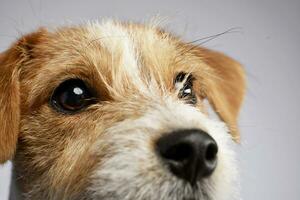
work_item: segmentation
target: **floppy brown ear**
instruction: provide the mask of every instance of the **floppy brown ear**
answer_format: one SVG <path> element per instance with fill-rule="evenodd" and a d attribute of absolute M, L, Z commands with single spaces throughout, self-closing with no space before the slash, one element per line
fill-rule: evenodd
<path fill-rule="evenodd" d="M 0 55 L 0 164 L 12 158 L 15 152 L 18 138 L 19 131 L 20 113 L 20 85 L 19 76 L 22 64 L 27 60 L 32 58 L 32 54 L 35 44 L 39 42 L 42 35 L 46 32 L 44 29 L 40 29 L 40 30 L 34 33 L 29 34 L 23 37 L 10 48 L 6 51 Z"/>
<path fill-rule="evenodd" d="M 17 67 L 17 58 L 14 58 L 14 52 L 9 51 L 0 55 L 0 163 L 2 163 L 9 159 L 11 159 L 15 151 L 18 135 L 20 115 L 20 105 L 19 82 L 19 71 Z"/>
<path fill-rule="evenodd" d="M 221 53 L 210 50 L 203 48 L 199 48 L 199 53 L 202 59 L 208 66 L 211 70 L 212 76 L 206 79 L 206 86 L 204 92 L 211 105 L 212 105 L 215 111 L 223 121 L 227 124 L 232 135 L 234 140 L 238 142 L 240 138 L 239 131 L 237 125 L 237 120 L 241 105 L 243 101 L 245 93 L 245 87 L 246 87 L 244 70 L 242 68 L 240 64 L 231 58 Z"/>

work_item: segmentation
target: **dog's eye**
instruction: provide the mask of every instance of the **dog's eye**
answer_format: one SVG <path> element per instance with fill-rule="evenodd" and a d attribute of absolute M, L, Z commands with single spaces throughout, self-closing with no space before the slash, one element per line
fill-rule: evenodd
<path fill-rule="evenodd" d="M 83 81 L 79 79 L 71 79 L 64 82 L 57 87 L 54 92 L 51 98 L 50 103 L 52 104 L 54 108 L 61 112 L 66 113 L 73 113 L 81 110 L 85 108 L 91 104 L 95 102 L 95 98 L 90 91 Z"/>
<path fill-rule="evenodd" d="M 188 75 L 185 73 L 182 72 L 178 74 L 175 79 L 175 88 L 176 86 L 178 90 L 179 89 L 178 97 L 185 100 L 188 104 L 192 104 L 193 105 L 197 103 L 197 98 L 193 90 L 193 85 L 194 77 L 193 79 L 192 75 Z"/>

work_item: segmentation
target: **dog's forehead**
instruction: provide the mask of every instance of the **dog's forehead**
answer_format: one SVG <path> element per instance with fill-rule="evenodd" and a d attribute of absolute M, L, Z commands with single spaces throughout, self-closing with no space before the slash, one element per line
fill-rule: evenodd
<path fill-rule="evenodd" d="M 69 78 L 82 78 L 86 80 L 98 90 L 102 92 L 104 87 L 114 89 L 118 92 L 128 93 L 128 89 L 136 91 L 140 93 L 145 91 L 150 92 L 149 88 L 153 88 L 153 84 L 159 88 L 164 88 L 168 90 L 173 90 L 174 86 L 174 77 L 180 72 L 192 73 L 195 70 L 199 71 L 199 63 L 201 59 L 190 52 L 191 46 L 183 42 L 179 39 L 164 31 L 152 25 L 125 24 L 112 21 L 108 21 L 100 23 L 91 23 L 83 26 L 59 29 L 48 34 L 44 42 L 38 45 L 36 49 L 36 59 L 32 63 L 28 71 L 30 75 L 23 76 L 28 89 L 30 88 L 28 101 L 34 102 L 34 98 L 38 96 L 48 96 L 59 83 Z M 42 91 L 43 94 L 37 94 L 37 91 Z"/>
<path fill-rule="evenodd" d="M 91 24 L 86 27 L 88 34 L 92 41 L 104 48 L 113 56 L 119 56 L 122 65 L 126 66 L 128 70 L 137 69 L 142 65 L 150 67 L 149 65 L 153 65 L 162 67 L 166 67 L 171 64 L 174 64 L 174 61 L 178 54 L 179 43 L 169 34 L 160 30 L 153 26 L 141 26 L 134 24 L 120 24 L 109 22 L 101 24 Z"/>
<path fill-rule="evenodd" d="M 81 67 L 87 65 L 94 65 L 100 70 L 111 73 L 125 73 L 136 77 L 141 73 L 146 73 L 150 71 L 160 73 L 165 73 L 172 74 L 179 71 L 190 71 L 195 60 L 195 56 L 189 52 L 191 46 L 182 42 L 179 38 L 175 37 L 167 32 L 163 31 L 154 25 L 141 25 L 130 23 L 125 24 L 112 21 L 106 21 L 101 23 L 91 23 L 84 26 L 73 28 L 63 28 L 56 32 L 51 38 L 50 44 L 47 44 L 49 49 L 55 56 L 50 62 L 58 62 L 61 68 L 68 66 L 76 65 Z"/>
<path fill-rule="evenodd" d="M 126 74 L 127 78 L 135 80 L 151 73 L 155 76 L 155 72 L 162 74 L 168 71 L 168 74 L 174 74 L 173 70 L 176 65 L 176 55 L 179 53 L 175 46 L 177 41 L 168 34 L 160 31 L 155 27 L 149 26 L 141 26 L 134 24 L 122 24 L 111 22 L 106 22 L 102 24 L 89 24 L 86 28 L 88 37 L 90 41 L 89 45 L 98 46 L 103 49 L 102 53 L 102 57 L 109 57 L 109 66 L 107 67 L 114 69 L 110 73 Z M 172 77 L 166 77 L 166 74 L 161 75 L 167 79 Z"/>

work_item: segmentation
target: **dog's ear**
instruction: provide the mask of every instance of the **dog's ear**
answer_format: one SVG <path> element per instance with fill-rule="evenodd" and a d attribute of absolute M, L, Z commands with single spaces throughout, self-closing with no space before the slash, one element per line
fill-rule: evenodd
<path fill-rule="evenodd" d="M 244 70 L 242 68 L 240 64 L 231 58 L 221 53 L 203 48 L 199 48 L 197 53 L 208 67 L 210 71 L 211 75 L 205 78 L 205 83 L 203 93 L 219 116 L 228 126 L 234 140 L 239 142 L 240 136 L 239 131 L 237 125 L 237 120 L 240 108 L 244 98 L 245 92 L 245 87 L 246 87 Z"/>
<path fill-rule="evenodd" d="M 34 47 L 40 40 L 41 36 L 46 32 L 43 28 L 38 31 L 24 36 L 18 41 L 14 44 L 6 51 L 0 54 L 0 163 L 3 163 L 8 160 L 12 158 L 16 149 L 19 131 L 20 114 L 20 82 L 19 77 L 23 63 L 31 59 Z"/>

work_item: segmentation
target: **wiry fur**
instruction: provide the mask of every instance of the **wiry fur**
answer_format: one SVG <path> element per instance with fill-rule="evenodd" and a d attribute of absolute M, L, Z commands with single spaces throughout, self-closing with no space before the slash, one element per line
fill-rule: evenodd
<path fill-rule="evenodd" d="M 225 55 L 185 43 L 178 38 L 153 25 L 144 25 L 106 21 L 102 23 L 93 23 L 77 27 L 65 27 L 52 32 L 43 29 L 22 38 L 0 57 L 0 85 L 0 102 L 5 106 L 0 108 L 0 131 L 0 163 L 12 157 L 16 146 L 17 150 L 13 160 L 17 181 L 24 199 L 154 199 L 190 199 L 209 200 L 234 199 L 237 194 L 237 173 L 232 139 L 228 132 L 232 134 L 234 140 L 238 141 L 239 135 L 236 126 L 238 113 L 244 94 L 244 74 L 239 64 Z M 219 148 L 217 168 L 211 177 L 198 182 L 194 188 L 171 174 L 162 163 L 155 150 L 155 143 L 158 138 L 175 130 L 185 128 L 199 128 L 209 133 L 218 143 Z M 50 106 L 49 101 L 54 89 L 65 80 L 79 77 L 96 91 L 99 102 L 74 115 L 66 115 L 58 112 Z M 178 99 L 178 87 L 174 83 L 174 79 L 179 72 L 191 73 L 195 78 L 194 89 L 199 102 L 194 106 L 186 104 L 184 99 Z M 202 101 L 205 97 L 209 100 L 222 120 L 226 123 L 229 129 L 223 123 L 209 119 Z"/>
<path fill-rule="evenodd" d="M 89 190 L 93 192 L 93 196 L 99 199 L 135 199 L 139 200 L 144 199 L 172 199 L 176 200 L 185 199 L 212 199 L 216 200 L 223 199 L 235 199 L 233 195 L 238 191 L 236 187 L 236 179 L 237 171 L 234 158 L 233 143 L 223 123 L 210 120 L 196 109 L 181 103 L 174 101 L 174 99 L 166 97 L 164 100 L 165 104 L 163 107 L 159 103 L 154 101 L 151 109 L 147 110 L 143 116 L 135 120 L 129 119 L 121 122 L 110 128 L 104 133 L 103 138 L 95 147 L 94 151 L 102 158 L 107 156 L 104 152 L 114 152 L 107 159 L 99 164 L 98 169 L 92 174 L 92 183 Z M 217 169 L 211 178 L 198 183 L 194 189 L 184 181 L 178 179 L 167 170 L 167 167 L 162 165 L 154 147 L 153 141 L 170 131 L 181 129 L 189 128 L 191 127 L 198 128 L 209 132 L 216 140 L 222 152 L 218 158 L 219 160 Z M 103 148 L 107 150 L 104 151 L 98 151 Z"/>

